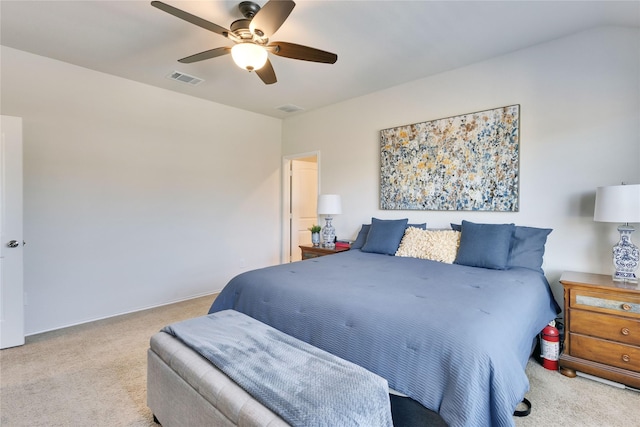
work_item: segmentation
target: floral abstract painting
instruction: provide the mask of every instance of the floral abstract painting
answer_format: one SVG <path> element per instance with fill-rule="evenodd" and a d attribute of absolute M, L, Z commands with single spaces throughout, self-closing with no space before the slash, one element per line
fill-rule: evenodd
<path fill-rule="evenodd" d="M 459 210 L 516 212 L 519 208 L 519 104 L 500 108 L 382 130 L 380 135 L 381 157 L 381 172 L 380 199 L 381 209 L 392 210 Z"/>

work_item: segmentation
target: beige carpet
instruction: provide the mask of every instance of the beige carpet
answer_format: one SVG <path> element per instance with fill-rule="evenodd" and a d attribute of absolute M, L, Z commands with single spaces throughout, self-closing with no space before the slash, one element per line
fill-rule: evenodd
<path fill-rule="evenodd" d="M 150 337 L 164 326 L 173 322 L 206 314 L 214 298 L 209 296 L 166 306 L 28 337 L 24 346 L 0 351 L 0 423 L 1 427 L 16 426 L 154 426 L 151 413 L 146 406 L 146 354 Z"/>
<path fill-rule="evenodd" d="M 29 337 L 25 346 L 0 351 L 0 423 L 1 427 L 18 426 L 154 426 L 151 413 L 146 406 L 146 353 L 150 336 L 169 323 L 206 314 L 214 296 L 210 296 Z M 569 379 L 543 368 L 534 361 L 530 361 L 527 370 L 531 383 L 531 390 L 527 396 L 533 404 L 532 415 L 515 419 L 516 426 L 565 426 L 622 427 L 640 425 L 640 394 L 630 390 L 623 390 L 582 378 Z"/>

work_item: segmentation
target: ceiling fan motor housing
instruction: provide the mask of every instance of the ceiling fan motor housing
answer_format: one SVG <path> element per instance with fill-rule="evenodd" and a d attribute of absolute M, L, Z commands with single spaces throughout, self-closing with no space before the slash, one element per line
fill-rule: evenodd
<path fill-rule="evenodd" d="M 238 6 L 239 9 L 243 16 L 248 19 L 252 19 L 257 13 L 260 9 L 261 9 L 259 5 L 253 2 L 249 1 L 242 1 Z"/>
<path fill-rule="evenodd" d="M 248 42 L 253 42 L 260 45 L 266 45 L 268 42 L 268 37 L 263 37 L 257 33 L 251 33 L 249 26 L 251 19 L 241 19 L 233 22 L 230 27 L 232 37 L 229 37 L 237 43 Z"/>

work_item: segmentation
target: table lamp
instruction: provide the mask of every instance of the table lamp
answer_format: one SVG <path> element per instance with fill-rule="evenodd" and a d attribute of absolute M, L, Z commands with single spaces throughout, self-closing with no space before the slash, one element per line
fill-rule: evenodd
<path fill-rule="evenodd" d="M 323 245 L 326 248 L 335 248 L 335 230 L 331 223 L 333 215 L 342 213 L 341 206 L 341 199 L 339 195 L 333 194 L 322 194 L 318 196 L 317 210 L 319 215 L 325 215 L 325 219 L 326 223 L 322 233 L 324 242 Z"/>
<path fill-rule="evenodd" d="M 620 234 L 620 240 L 613 248 L 613 262 L 615 269 L 613 276 L 614 281 L 638 282 L 636 273 L 639 263 L 639 248 L 631 242 L 631 234 L 635 229 L 628 223 L 640 223 L 640 184 L 628 185 L 622 185 L 598 187 L 596 193 L 594 216 L 594 221 L 624 223 L 617 228 Z"/>

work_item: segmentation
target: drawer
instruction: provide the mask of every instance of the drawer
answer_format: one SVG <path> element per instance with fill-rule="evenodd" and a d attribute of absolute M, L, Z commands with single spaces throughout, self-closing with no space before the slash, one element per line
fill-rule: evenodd
<path fill-rule="evenodd" d="M 582 334 L 633 345 L 640 346 L 640 320 L 580 310 L 571 310 L 570 315 L 570 332 L 574 332 Z"/>
<path fill-rule="evenodd" d="M 302 252 L 302 258 L 305 259 L 315 258 L 323 256 L 323 254 L 321 254 L 314 252 Z"/>
<path fill-rule="evenodd" d="M 585 290 L 577 288 L 572 288 L 570 294 L 570 300 L 569 302 L 570 308 L 576 308 L 598 312 L 622 315 L 640 319 L 640 297 L 634 295 L 630 295 L 622 293 L 604 293 Z"/>
<path fill-rule="evenodd" d="M 622 344 L 574 333 L 570 333 L 571 347 L 571 355 L 580 358 L 597 362 L 616 367 L 637 372 L 640 372 L 640 347 L 633 346 Z"/>

